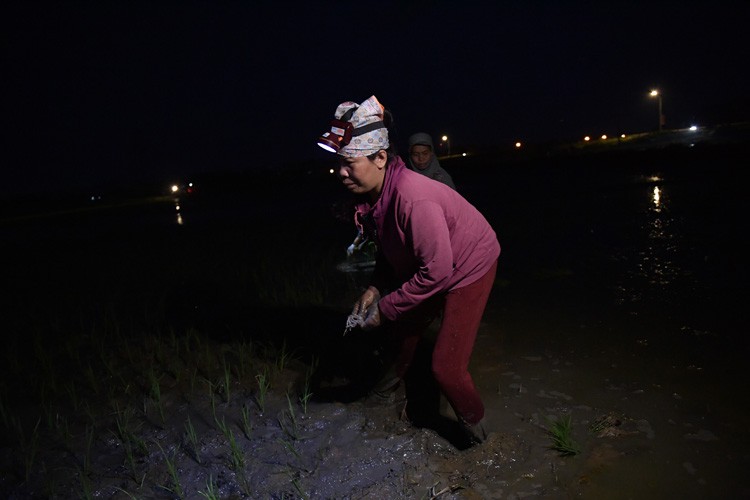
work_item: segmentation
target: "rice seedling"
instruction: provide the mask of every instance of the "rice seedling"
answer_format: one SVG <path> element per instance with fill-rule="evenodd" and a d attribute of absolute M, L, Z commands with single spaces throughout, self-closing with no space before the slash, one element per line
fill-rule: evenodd
<path fill-rule="evenodd" d="M 249 441 L 253 438 L 251 438 L 253 427 L 252 422 L 250 418 L 250 410 L 247 405 L 243 405 L 241 411 L 241 419 L 242 429 L 245 436 Z"/>
<path fill-rule="evenodd" d="M 132 366 L 136 366 L 136 360 L 140 361 L 140 356 L 136 356 L 132 349 L 131 342 L 123 342 L 122 345 L 122 349 L 124 350 L 125 358 L 128 362 L 128 364 Z"/>
<path fill-rule="evenodd" d="M 222 360 L 223 372 L 222 387 L 224 394 L 225 401 L 227 404 L 230 400 L 231 378 L 231 367 L 227 362 L 225 356 Z"/>
<path fill-rule="evenodd" d="M 184 350 L 186 353 L 195 352 L 199 352 L 201 345 L 201 338 L 197 329 L 190 327 L 186 332 L 183 343 L 184 343 Z M 192 339 L 196 342 L 191 343 Z"/>
<path fill-rule="evenodd" d="M 258 390 L 255 398 L 259 408 L 260 412 L 263 413 L 265 409 L 265 400 L 267 393 L 270 388 L 270 381 L 268 375 L 268 369 L 264 367 L 264 370 L 256 375 L 256 379 L 258 383 Z"/>
<path fill-rule="evenodd" d="M 547 431 L 549 436 L 552 441 L 550 448 L 557 451 L 563 456 L 572 456 L 580 453 L 580 447 L 571 437 L 572 429 L 571 419 L 570 415 L 565 415 L 554 421 L 547 419 L 550 425 Z"/>
<path fill-rule="evenodd" d="M 178 339 L 174 328 L 170 326 L 169 331 L 170 331 L 169 342 L 169 346 L 170 348 L 175 350 L 177 355 L 179 355 L 180 344 L 179 339 Z"/>
<path fill-rule="evenodd" d="M 48 393 L 49 394 L 55 395 L 57 385 L 56 378 L 52 368 L 48 366 L 40 368 L 40 372 L 46 377 L 41 377 L 38 381 L 37 387 L 39 391 L 39 401 L 44 405 L 47 400 Z"/>
<path fill-rule="evenodd" d="M 282 372 L 286 366 L 290 356 L 289 350 L 288 352 L 287 347 L 286 339 L 284 339 L 282 343 L 281 349 L 279 353 L 277 358 L 276 365 L 278 372 Z"/>
<path fill-rule="evenodd" d="M 87 423 L 85 431 L 85 447 L 83 461 L 83 473 L 88 476 L 91 472 L 91 451 L 95 436 L 95 429 L 93 425 L 88 425 Z"/>
<path fill-rule="evenodd" d="M 84 409 L 84 412 L 92 426 L 95 425 L 96 421 L 96 416 L 93 409 L 88 401 L 84 401 L 83 405 Z"/>
<path fill-rule="evenodd" d="M 130 432 L 130 423 L 134 413 L 131 407 L 120 411 L 119 404 L 115 402 L 115 413 L 116 435 L 123 443 L 129 441 Z"/>
<path fill-rule="evenodd" d="M 208 500 L 219 500 L 219 490 L 217 485 L 211 474 L 206 483 L 206 491 L 198 491 L 199 494 L 204 497 Z"/>
<path fill-rule="evenodd" d="M 62 415 L 58 415 L 56 419 L 55 426 L 55 430 L 59 440 L 62 442 L 67 449 L 71 449 L 72 445 L 72 434 L 69 427 L 69 422 L 66 416 Z"/>
<path fill-rule="evenodd" d="M 283 411 L 278 419 L 281 429 L 293 440 L 297 440 L 299 437 L 299 426 L 292 402 L 288 392 L 287 391 L 288 411 Z M 286 424 L 288 420 L 289 425 Z"/>
<path fill-rule="evenodd" d="M 131 474 L 131 478 L 135 481 L 137 478 L 137 471 L 134 450 L 132 441 L 127 441 L 123 444 L 125 451 L 126 456 L 125 458 L 127 467 Z"/>
<path fill-rule="evenodd" d="M 154 372 L 153 367 L 150 367 L 148 374 L 148 378 L 150 386 L 150 395 L 152 399 L 156 405 L 163 425 L 166 421 L 164 411 L 164 407 L 161 395 L 161 389 L 159 380 L 156 376 Z"/>
<path fill-rule="evenodd" d="M 20 421 L 17 424 L 20 430 L 20 437 L 22 440 L 22 446 L 24 463 L 25 477 L 26 481 L 28 481 L 32 472 L 34 469 L 34 463 L 38 452 L 39 436 L 39 426 L 41 421 L 41 417 L 39 417 L 28 440 L 25 438 Z"/>
<path fill-rule="evenodd" d="M 228 430 L 227 438 L 230 446 L 231 458 L 231 464 L 233 469 L 239 474 L 244 468 L 245 463 L 245 459 L 244 455 L 238 445 L 233 433 L 231 429 Z"/>
<path fill-rule="evenodd" d="M 98 395 L 100 387 L 99 386 L 99 378 L 95 373 L 90 363 L 88 363 L 84 373 L 90 387 L 94 393 Z"/>
<path fill-rule="evenodd" d="M 282 439 L 278 439 L 278 443 L 279 442 L 295 457 L 299 460 L 301 460 L 301 454 L 297 451 L 292 442 L 287 441 Z"/>
<path fill-rule="evenodd" d="M 112 384 L 107 384 L 107 392 L 106 399 L 110 401 L 117 399 L 120 395 L 121 394 L 119 390 L 116 385 Z"/>
<path fill-rule="evenodd" d="M 53 407 L 51 402 L 42 401 L 41 404 L 43 413 L 45 418 L 46 426 L 48 430 L 54 430 L 56 427 L 55 423 L 56 417 L 59 413 Z"/>
<path fill-rule="evenodd" d="M 129 492 L 117 486 L 115 486 L 115 489 L 126 495 L 131 499 L 134 500 L 138 500 L 138 497 L 137 497 Z"/>
<path fill-rule="evenodd" d="M 50 474 L 46 464 L 44 461 L 41 465 L 41 474 L 44 479 L 44 493 L 47 498 L 54 498 L 57 496 L 58 484 L 55 478 Z"/>
<path fill-rule="evenodd" d="M 152 340 L 151 344 L 151 351 L 154 355 L 154 359 L 160 364 L 164 364 L 166 358 L 165 353 L 165 344 L 162 339 L 162 333 L 158 329 Z"/>
<path fill-rule="evenodd" d="M 174 380 L 176 384 L 180 384 L 183 372 L 179 365 L 179 360 L 173 359 L 175 358 L 170 358 L 170 360 L 165 368 L 165 369 Z"/>
<path fill-rule="evenodd" d="M 307 416 L 308 408 L 308 404 L 313 394 L 311 390 L 311 384 L 312 376 L 317 368 L 317 360 L 314 358 L 310 366 L 307 368 L 302 392 L 299 397 L 300 403 L 303 409 L 303 415 Z"/>
<path fill-rule="evenodd" d="M 126 456 L 125 458 L 127 467 L 131 474 L 132 480 L 137 481 L 137 469 L 136 465 L 135 452 L 139 451 L 144 454 L 148 452 L 145 442 L 136 435 L 137 429 L 133 427 L 132 420 L 134 417 L 135 412 L 131 407 L 121 411 L 116 403 L 115 405 L 116 412 L 115 419 L 116 429 L 115 434 L 123 444 Z"/>
<path fill-rule="evenodd" d="M 217 416 L 214 412 L 214 420 L 217 426 L 217 427 L 228 440 L 229 438 L 229 434 L 231 431 L 228 425 L 225 420 L 224 416 L 223 415 L 220 421 Z"/>
<path fill-rule="evenodd" d="M 290 469 L 288 472 L 294 489 L 301 498 L 305 500 L 309 499 L 309 497 L 303 490 L 299 481 L 299 476 Z"/>
<path fill-rule="evenodd" d="M 109 350 L 105 344 L 105 339 L 101 338 L 97 344 L 98 349 L 99 359 L 106 370 L 107 374 L 112 377 L 114 377 L 118 374 L 114 362 L 114 360 Z"/>
<path fill-rule="evenodd" d="M 34 344 L 35 358 L 37 362 L 36 371 L 40 378 L 40 383 L 41 387 L 49 387 L 53 393 L 57 391 L 57 378 L 55 372 L 53 359 L 48 344 L 43 344 L 42 337 L 36 337 L 34 340 Z"/>
<path fill-rule="evenodd" d="M 238 354 L 239 366 L 236 368 L 238 373 L 238 378 L 242 379 L 245 377 L 251 367 L 249 366 L 249 362 L 252 358 L 253 344 L 244 340 L 238 345 Z"/>
<path fill-rule="evenodd" d="M 198 376 L 198 368 L 197 366 L 193 366 L 189 371 L 190 375 L 189 382 L 189 393 L 192 394 L 195 392 L 195 387 Z"/>
<path fill-rule="evenodd" d="M 192 449 L 194 457 L 197 463 L 201 463 L 200 457 L 199 446 L 197 435 L 189 415 L 185 426 L 187 439 Z"/>
<path fill-rule="evenodd" d="M 88 500 L 92 500 L 93 498 L 92 487 L 90 479 L 87 474 L 86 474 L 78 468 L 80 483 L 81 481 L 81 498 Z"/>
<path fill-rule="evenodd" d="M 154 441 L 161 451 L 164 457 L 167 468 L 172 481 L 172 487 L 160 486 L 164 489 L 176 495 L 181 499 L 184 498 L 183 488 L 182 487 L 176 465 L 174 454 L 170 457 L 158 442 Z"/>

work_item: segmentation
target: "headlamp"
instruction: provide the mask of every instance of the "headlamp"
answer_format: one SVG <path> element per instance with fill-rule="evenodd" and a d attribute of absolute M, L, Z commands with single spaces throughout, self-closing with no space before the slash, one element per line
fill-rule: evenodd
<path fill-rule="evenodd" d="M 320 147 L 332 153 L 336 153 L 343 147 L 349 144 L 351 140 L 354 128 L 352 122 L 337 120 L 332 120 L 330 123 L 330 131 L 326 132 L 319 137 L 317 143 Z"/>
<path fill-rule="evenodd" d="M 317 143 L 320 147 L 330 152 L 337 153 L 342 148 L 349 144 L 353 137 L 359 136 L 378 129 L 386 127 L 382 121 L 375 122 L 355 129 L 351 122 L 339 120 L 331 120 L 331 130 L 323 134 L 318 138 Z M 346 118 L 346 114 L 345 116 L 341 118 Z"/>

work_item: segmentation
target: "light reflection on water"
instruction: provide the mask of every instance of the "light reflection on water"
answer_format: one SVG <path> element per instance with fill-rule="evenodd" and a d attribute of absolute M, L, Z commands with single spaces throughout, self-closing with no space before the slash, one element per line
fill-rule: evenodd
<path fill-rule="evenodd" d="M 674 282 L 676 277 L 682 273 L 680 266 L 674 261 L 673 257 L 678 250 L 679 237 L 674 228 L 674 220 L 670 215 L 662 191 L 658 186 L 654 186 L 652 195 L 653 205 L 648 208 L 648 218 L 643 228 L 647 235 L 648 246 L 640 253 L 641 260 L 638 264 L 638 275 L 646 280 L 651 285 L 664 288 Z"/>
<path fill-rule="evenodd" d="M 180 226 L 184 224 L 183 216 L 181 212 L 181 206 L 179 201 L 180 200 L 176 198 L 174 201 L 175 205 L 176 217 L 176 221 L 177 225 L 181 225 Z"/>
<path fill-rule="evenodd" d="M 685 281 L 690 274 L 684 270 L 679 261 L 679 255 L 683 246 L 682 228 L 679 220 L 672 215 L 669 191 L 662 183 L 663 179 L 655 175 L 647 179 L 653 184 L 639 191 L 648 203 L 639 203 L 635 218 L 638 222 L 638 234 L 634 235 L 631 251 L 635 254 L 630 258 L 624 258 L 624 262 L 631 262 L 624 271 L 624 275 L 617 289 L 619 303 L 637 303 L 648 302 L 652 305 L 676 300 L 676 288 L 686 286 Z"/>

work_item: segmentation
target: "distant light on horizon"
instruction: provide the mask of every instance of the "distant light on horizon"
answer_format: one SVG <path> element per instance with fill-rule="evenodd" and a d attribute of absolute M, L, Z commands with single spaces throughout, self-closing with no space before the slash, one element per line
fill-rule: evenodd
<path fill-rule="evenodd" d="M 693 125 L 689 127 L 689 130 L 691 131 L 695 131 L 699 128 L 695 125 Z"/>
<path fill-rule="evenodd" d="M 622 133 L 624 134 L 620 134 L 622 135 L 619 137 L 624 138 L 626 137 L 626 134 Z"/>
<path fill-rule="evenodd" d="M 171 187 L 171 191 L 174 193 L 178 191 L 179 190 L 179 186 L 177 185 L 172 185 Z"/>
<path fill-rule="evenodd" d="M 334 174 L 335 172 L 336 171 L 332 168 L 330 168 L 329 171 L 330 174 Z"/>
<path fill-rule="evenodd" d="M 520 148 L 522 147 L 522 143 L 519 141 L 520 142 L 516 142 L 515 145 L 516 148 Z"/>
<path fill-rule="evenodd" d="M 601 137 L 602 140 L 606 140 L 607 139 L 607 135 L 605 134 L 604 133 Z"/>
<path fill-rule="evenodd" d="M 583 140 L 586 141 L 590 141 L 590 136 L 585 136 Z"/>

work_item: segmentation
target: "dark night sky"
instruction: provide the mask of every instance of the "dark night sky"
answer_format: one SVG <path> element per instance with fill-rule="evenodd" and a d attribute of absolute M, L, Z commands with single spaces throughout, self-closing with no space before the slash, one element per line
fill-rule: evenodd
<path fill-rule="evenodd" d="M 657 103 L 646 95 L 652 87 L 661 88 L 668 127 L 750 120 L 749 79 L 750 44 L 746 34 L 750 20 L 750 2 L 540 2 L 413 1 L 409 2 L 109 1 L 43 3 L 12 0 L 1 7 L 2 45 L 3 184 L 0 194 L 4 197 L 28 192 L 165 179 L 207 171 L 240 171 L 275 167 L 284 163 L 326 157 L 313 141 L 325 128 L 337 104 L 345 100 L 361 101 L 374 94 L 394 113 L 399 143 L 416 130 L 449 135 L 454 146 L 576 139 L 584 134 L 649 131 L 657 126 Z"/>

